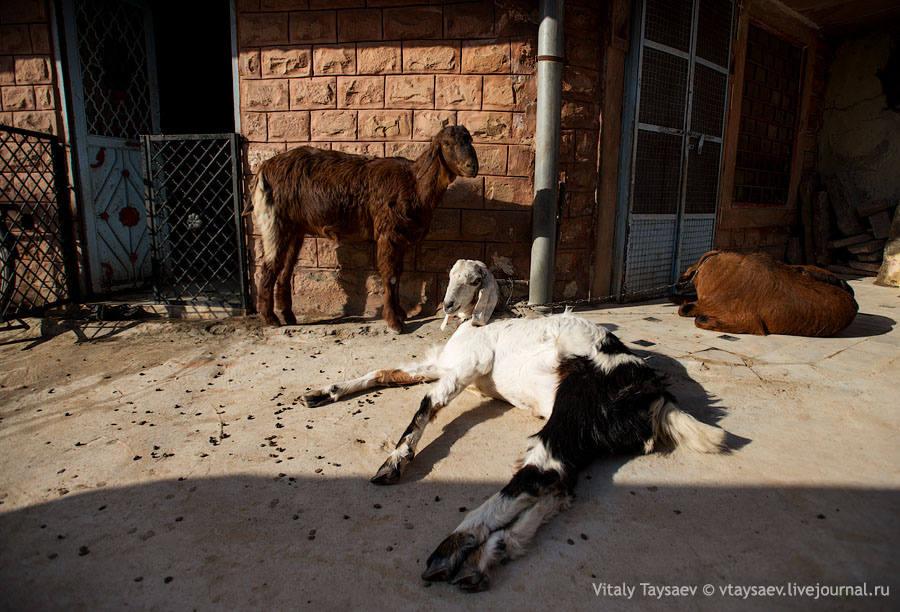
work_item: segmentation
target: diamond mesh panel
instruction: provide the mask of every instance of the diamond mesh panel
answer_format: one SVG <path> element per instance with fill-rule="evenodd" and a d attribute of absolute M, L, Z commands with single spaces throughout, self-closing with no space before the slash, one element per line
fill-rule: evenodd
<path fill-rule="evenodd" d="M 151 218 L 155 290 L 159 301 L 170 304 L 205 304 L 246 308 L 248 303 L 244 259 L 244 240 L 240 218 L 240 200 L 241 192 L 236 159 L 239 149 L 233 136 L 145 137 L 150 181 Z"/>
<path fill-rule="evenodd" d="M 686 98 L 685 94 L 688 66 L 687 60 L 650 48 L 645 48 L 642 66 L 639 122 L 682 130 L 684 126 Z"/>
<path fill-rule="evenodd" d="M 691 27 L 693 0 L 647 0 L 646 5 L 645 27 L 644 38 L 686 52 L 690 50 Z"/>
<path fill-rule="evenodd" d="M 637 140 L 637 148 L 634 169 L 634 189 L 632 213 L 641 214 L 674 214 L 678 212 L 682 136 L 639 130 Z"/>
<path fill-rule="evenodd" d="M 625 292 L 628 293 L 668 285 L 673 265 L 674 247 L 675 219 L 641 219 L 632 217 L 629 221 L 629 233 L 627 237 L 626 258 Z"/>
<path fill-rule="evenodd" d="M 52 136 L 0 127 L 0 317 L 4 321 L 29 314 L 70 299 L 69 280 L 75 276 L 71 269 L 74 259 L 69 233 L 69 224 L 61 220 L 60 196 L 65 197 L 65 170 L 61 160 L 58 141 Z"/>
<path fill-rule="evenodd" d="M 89 134 L 110 137 L 136 139 L 143 133 L 151 132 L 151 111 L 145 31 L 142 10 L 134 5 L 114 0 L 79 0 L 74 3 L 77 33 L 77 43 L 82 75 L 85 114 Z"/>

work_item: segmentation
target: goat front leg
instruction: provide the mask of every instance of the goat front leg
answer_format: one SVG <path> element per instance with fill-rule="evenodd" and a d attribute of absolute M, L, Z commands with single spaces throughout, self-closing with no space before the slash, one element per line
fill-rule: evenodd
<path fill-rule="evenodd" d="M 296 317 L 293 311 L 292 300 L 292 283 L 293 273 L 300 249 L 304 241 L 304 237 L 301 233 L 298 237 L 286 236 L 283 259 L 280 263 L 281 268 L 278 272 L 275 294 L 275 302 L 279 307 L 285 325 L 297 325 Z"/>
<path fill-rule="evenodd" d="M 464 590 L 479 591 L 488 587 L 490 570 L 503 559 L 521 556 L 525 546 L 534 536 L 539 527 L 568 505 L 571 491 L 571 481 L 562 463 L 553 457 L 540 439 L 526 454 L 523 466 L 500 492 L 495 494 L 470 514 L 436 549 L 429 557 L 423 579 L 430 581 L 450 580 Z"/>
<path fill-rule="evenodd" d="M 422 382 L 437 380 L 437 371 L 433 361 L 428 360 L 423 362 L 395 369 L 385 369 L 372 371 L 360 377 L 333 384 L 310 391 L 302 396 L 303 403 L 308 407 L 314 407 L 330 403 L 352 394 L 378 387 L 413 385 Z"/>
<path fill-rule="evenodd" d="M 427 424 L 434 418 L 439 410 L 445 406 L 477 378 L 477 373 L 474 369 L 471 371 L 446 375 L 437 382 L 435 386 L 422 400 L 419 408 L 397 444 L 395 449 L 385 461 L 371 480 L 373 484 L 383 485 L 394 484 L 399 480 L 403 472 L 414 456 L 419 442 Z"/>
<path fill-rule="evenodd" d="M 403 261 L 403 248 L 382 234 L 377 241 L 377 262 L 385 292 L 383 310 L 382 314 L 389 327 L 398 334 L 406 331 L 404 322 L 406 315 L 399 302 L 399 287 Z"/>

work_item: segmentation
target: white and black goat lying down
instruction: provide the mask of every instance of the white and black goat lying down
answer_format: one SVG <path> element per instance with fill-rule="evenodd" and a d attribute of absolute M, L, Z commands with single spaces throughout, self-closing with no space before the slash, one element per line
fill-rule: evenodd
<path fill-rule="evenodd" d="M 490 571 L 501 561 L 519 557 L 540 526 L 569 504 L 578 471 L 599 457 L 626 452 L 649 452 L 661 446 L 682 446 L 698 452 L 726 452 L 724 430 L 699 422 L 678 407 L 662 377 L 606 329 L 568 312 L 560 315 L 535 319 L 509 319 L 478 327 L 465 320 L 444 346 L 419 363 L 399 369 L 374 371 L 362 377 L 309 392 L 303 399 L 310 406 L 335 401 L 347 395 L 378 386 L 437 380 L 422 400 L 419 408 L 394 450 L 371 480 L 376 484 L 395 484 L 412 459 L 427 422 L 470 384 L 487 395 L 529 410 L 548 421 L 531 439 L 520 468 L 506 486 L 471 513 L 432 553 L 423 576 L 427 581 L 449 580 L 466 590 L 487 589 Z"/>

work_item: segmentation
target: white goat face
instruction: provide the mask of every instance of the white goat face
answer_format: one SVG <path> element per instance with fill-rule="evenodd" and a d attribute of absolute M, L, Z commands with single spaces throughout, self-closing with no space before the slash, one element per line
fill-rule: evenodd
<path fill-rule="evenodd" d="M 499 292 L 496 282 L 485 264 L 475 260 L 458 260 L 451 269 L 447 290 L 444 297 L 443 308 L 445 315 L 451 315 L 457 313 L 460 318 L 464 319 L 472 317 L 474 326 L 486 324 L 493 312 L 499 297 Z"/>

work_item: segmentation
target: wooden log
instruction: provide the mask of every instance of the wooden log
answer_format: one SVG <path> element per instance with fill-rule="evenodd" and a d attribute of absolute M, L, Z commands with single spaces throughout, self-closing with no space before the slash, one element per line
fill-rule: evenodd
<path fill-rule="evenodd" d="M 864 229 L 856 210 L 857 197 L 849 178 L 845 173 L 840 172 L 834 176 L 825 178 L 825 183 L 840 232 L 844 235 L 849 236 L 861 233 Z"/>
<path fill-rule="evenodd" d="M 815 195 L 813 203 L 813 237 L 815 248 L 815 260 L 818 265 L 826 265 L 831 262 L 831 254 L 828 249 L 827 244 L 831 235 L 831 218 L 830 205 L 827 192 L 823 191 L 819 191 Z"/>
<path fill-rule="evenodd" d="M 867 233 L 863 233 L 853 236 L 828 242 L 826 247 L 829 249 L 834 249 L 841 248 L 861 243 L 866 242 L 872 239 L 871 235 Z"/>
<path fill-rule="evenodd" d="M 813 231 L 813 209 L 814 185 L 813 181 L 807 181 L 800 187 L 799 194 L 800 215 L 802 226 L 803 238 L 802 242 L 803 246 L 804 263 L 811 265 L 815 263 L 815 247 Z"/>
<path fill-rule="evenodd" d="M 883 239 L 889 237 L 892 217 L 891 213 L 887 210 L 882 210 L 867 217 L 869 223 L 872 229 L 873 236 L 878 239 Z"/>
<path fill-rule="evenodd" d="M 850 267 L 836 264 L 830 264 L 824 267 L 827 269 L 838 274 L 850 275 L 859 276 L 875 276 L 875 274 L 862 270 L 858 270 Z"/>
<path fill-rule="evenodd" d="M 876 213 L 890 209 L 894 206 L 894 202 L 888 198 L 883 198 L 860 204 L 857 208 L 857 212 L 859 215 L 864 217 L 872 215 Z"/>
<path fill-rule="evenodd" d="M 876 262 L 880 263 L 882 260 L 882 252 L 874 252 L 872 253 L 863 253 L 855 254 L 855 258 L 860 261 L 867 262 Z"/>
<path fill-rule="evenodd" d="M 861 270 L 877 274 L 881 266 L 880 263 L 874 263 L 864 262 L 853 259 L 851 259 L 848 263 L 850 267 L 857 270 Z"/>
<path fill-rule="evenodd" d="M 847 247 L 847 250 L 852 253 L 868 253 L 879 252 L 884 248 L 885 240 L 871 240 L 860 244 L 857 244 Z"/>

